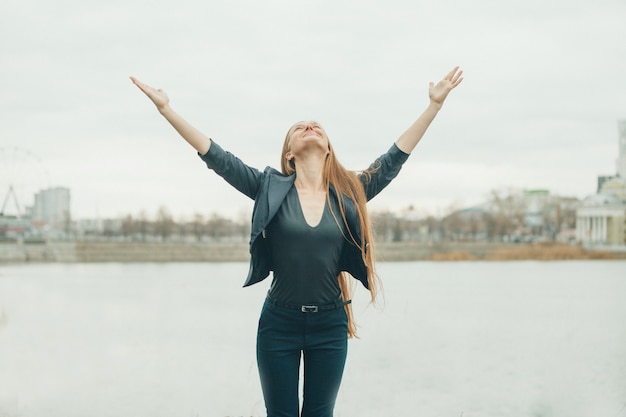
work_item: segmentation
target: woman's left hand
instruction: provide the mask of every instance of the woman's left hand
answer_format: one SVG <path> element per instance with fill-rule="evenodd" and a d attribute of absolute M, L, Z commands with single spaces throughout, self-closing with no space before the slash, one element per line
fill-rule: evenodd
<path fill-rule="evenodd" d="M 463 71 L 457 66 L 451 71 L 440 81 L 436 85 L 432 82 L 429 83 L 429 97 L 432 102 L 440 106 L 441 106 L 449 93 L 453 89 L 460 84 L 463 79 L 462 77 Z"/>
<path fill-rule="evenodd" d="M 137 79 L 132 76 L 130 78 L 133 83 L 156 105 L 157 109 L 161 112 L 169 106 L 169 98 L 165 92 L 161 89 L 156 89 L 148 85 L 141 82 Z"/>

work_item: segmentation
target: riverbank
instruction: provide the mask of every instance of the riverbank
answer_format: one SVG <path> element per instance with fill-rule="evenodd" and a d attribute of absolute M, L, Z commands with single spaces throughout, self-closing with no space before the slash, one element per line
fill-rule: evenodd
<path fill-rule="evenodd" d="M 0 243 L 0 263 L 59 262 L 72 263 L 81 262 L 245 262 L 249 260 L 248 245 L 244 243 L 187 243 L 127 242 L 34 242 L 30 243 Z M 527 244 L 509 244 L 482 242 L 453 242 L 439 243 L 417 242 L 395 242 L 393 243 L 378 243 L 377 248 L 377 259 L 382 262 L 415 261 L 492 261 L 515 260 L 564 260 L 587 259 L 626 259 L 626 251 L 590 250 L 577 245 L 553 243 Z"/>

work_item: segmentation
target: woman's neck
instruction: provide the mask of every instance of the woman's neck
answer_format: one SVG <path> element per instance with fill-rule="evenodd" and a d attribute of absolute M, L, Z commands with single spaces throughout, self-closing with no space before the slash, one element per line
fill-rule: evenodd
<path fill-rule="evenodd" d="M 294 183 L 299 191 L 312 192 L 326 192 L 323 175 L 324 165 L 324 160 L 298 159 L 296 163 L 296 177 Z"/>

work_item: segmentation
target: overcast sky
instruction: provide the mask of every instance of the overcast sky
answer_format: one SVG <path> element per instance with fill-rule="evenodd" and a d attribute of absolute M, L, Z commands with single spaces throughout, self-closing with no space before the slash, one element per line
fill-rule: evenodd
<path fill-rule="evenodd" d="M 395 210 L 412 205 L 425 213 L 439 214 L 452 205 L 469 206 L 483 201 L 491 189 L 505 187 L 548 189 L 554 194 L 583 198 L 595 192 L 597 175 L 614 174 L 618 148 L 617 121 L 626 117 L 626 1 L 614 0 L 582 2 L 559 0 L 479 1 L 423 0 L 350 1 L 156 0 L 3 0 L 0 5 L 0 193 L 3 201 L 12 182 L 23 205 L 32 203 L 30 189 L 58 185 L 71 188 L 73 217 L 116 216 L 145 210 L 151 216 L 163 204 L 178 218 L 215 212 L 233 216 L 251 212 L 252 203 L 207 169 L 191 147 L 181 140 L 128 78 L 130 74 L 169 93 L 172 106 L 188 120 L 246 162 L 259 168 L 279 165 L 279 153 L 285 133 L 292 122 L 314 118 L 324 126 L 342 163 L 350 169 L 361 170 L 387 149 L 427 106 L 428 81 L 437 81 L 456 64 L 464 69 L 465 80 L 453 93 L 394 183 L 371 203 L 371 208 Z"/>

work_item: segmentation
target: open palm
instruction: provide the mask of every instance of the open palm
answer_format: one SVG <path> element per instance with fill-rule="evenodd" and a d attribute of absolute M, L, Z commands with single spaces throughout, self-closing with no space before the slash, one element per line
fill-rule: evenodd
<path fill-rule="evenodd" d="M 169 103 L 169 98 L 165 92 L 160 89 L 156 89 L 141 82 L 134 77 L 131 76 L 130 78 L 135 85 L 150 98 L 151 101 L 155 104 L 158 109 L 162 109 L 166 107 Z"/>
<path fill-rule="evenodd" d="M 436 103 L 441 105 L 443 103 L 450 91 L 460 84 L 463 79 L 462 77 L 463 71 L 459 71 L 459 67 L 457 66 L 451 71 L 440 81 L 436 85 L 432 82 L 430 82 L 429 89 L 429 96 L 432 101 Z"/>

